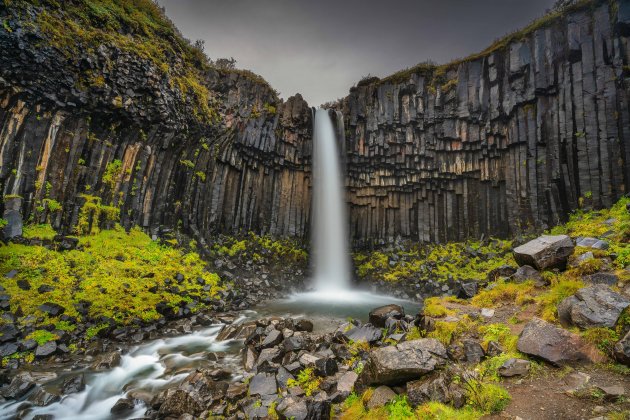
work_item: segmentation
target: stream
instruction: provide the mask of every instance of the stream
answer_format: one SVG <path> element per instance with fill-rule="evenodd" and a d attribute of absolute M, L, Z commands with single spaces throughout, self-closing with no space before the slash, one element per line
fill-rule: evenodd
<path fill-rule="evenodd" d="M 178 385 L 192 371 L 198 368 L 224 369 L 231 372 L 230 382 L 244 379 L 240 351 L 243 347 L 243 340 L 218 341 L 217 337 L 226 324 L 218 324 L 188 334 L 150 341 L 128 349 L 123 355 L 119 366 L 105 371 L 94 371 L 90 369 L 54 372 L 50 380 L 42 380 L 40 385 L 51 392 L 58 391 L 60 383 L 69 376 L 84 373 L 86 388 L 81 392 L 64 396 L 61 400 L 46 407 L 36 407 L 27 401 L 33 390 L 19 401 L 0 402 L 0 420 L 14 419 L 19 410 L 23 415 L 23 419 L 31 420 L 38 415 L 52 415 L 54 419 L 101 420 L 142 418 L 148 407 L 142 403 L 137 404 L 134 411 L 123 417 L 111 415 L 110 410 L 119 399 L 126 397 L 149 400 L 163 390 Z M 237 324 L 269 316 L 307 318 L 313 322 L 315 332 L 323 333 L 333 331 L 349 317 L 367 321 L 369 311 L 376 307 L 395 302 L 404 307 L 407 313 L 415 314 L 420 306 L 412 302 L 357 291 L 351 292 L 337 291 L 333 293 L 317 292 L 297 294 L 287 299 L 268 302 L 254 310 L 243 311 L 233 324 Z"/>

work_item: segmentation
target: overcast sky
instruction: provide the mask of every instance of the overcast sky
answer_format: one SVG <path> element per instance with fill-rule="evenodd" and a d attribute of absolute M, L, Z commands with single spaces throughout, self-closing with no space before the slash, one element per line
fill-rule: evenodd
<path fill-rule="evenodd" d="M 159 4 L 166 7 L 167 13 L 188 39 L 205 39 L 205 50 L 210 58 L 235 57 L 239 68 L 249 69 L 264 77 L 285 99 L 299 91 L 312 106 L 346 96 L 350 87 L 367 74 L 381 77 L 426 60 L 442 63 L 480 51 L 497 38 L 524 26 L 551 7 L 555 0 L 321 0 L 317 1 L 297 0 L 158 0 Z"/>

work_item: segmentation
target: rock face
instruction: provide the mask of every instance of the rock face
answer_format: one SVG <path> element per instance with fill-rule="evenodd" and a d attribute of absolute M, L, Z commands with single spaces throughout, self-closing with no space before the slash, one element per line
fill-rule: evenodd
<path fill-rule="evenodd" d="M 397 237 L 436 242 L 488 235 L 506 236 L 527 227 L 542 228 L 557 224 L 584 199 L 587 205 L 609 206 L 628 189 L 630 174 L 630 123 L 628 69 L 630 15 L 616 2 L 593 1 L 489 52 L 438 70 L 424 65 L 382 80 L 361 81 L 338 105 L 346 127 L 345 152 L 351 237 L 356 244 L 391 241 Z M 280 236 L 307 237 L 310 214 L 311 110 L 299 95 L 282 103 L 267 84 L 238 72 L 209 71 L 205 82 L 221 121 L 198 128 L 189 122 L 190 109 L 180 100 L 184 96 L 163 79 L 155 65 L 108 44 L 69 60 L 53 48 L 39 47 L 44 35 L 3 9 L 0 18 L 13 30 L 0 32 L 0 186 L 4 195 L 21 195 L 21 217 L 42 221 L 48 218 L 67 231 L 76 223 L 87 192 L 120 207 L 123 226 L 136 224 L 154 232 L 181 224 L 202 239 L 218 231 L 228 232 L 248 230 Z M 123 175 L 111 186 L 102 181 L 108 164 L 120 159 Z M 63 211 L 35 210 L 45 197 L 60 202 Z M 103 76 L 103 83 L 85 87 L 83 70 Z M 17 218 L 9 231 L 18 232 Z M 50 192 L 40 186 L 51 184 Z"/>
<path fill-rule="evenodd" d="M 630 306 L 630 300 L 623 296 L 614 292 L 607 285 L 596 285 L 578 290 L 575 294 L 563 300 L 558 306 L 558 318 L 565 325 L 574 325 L 584 329 L 598 327 L 606 327 L 610 328 L 615 326 L 621 314 L 626 307 Z"/>
<path fill-rule="evenodd" d="M 394 385 L 418 378 L 434 370 L 438 367 L 445 364 L 447 357 L 446 349 L 440 342 L 434 339 L 421 339 L 405 342 L 397 345 L 376 349 L 371 352 L 367 363 L 359 378 L 365 385 L 378 384 Z"/>
<path fill-rule="evenodd" d="M 517 345 L 518 350 L 523 353 L 540 358 L 555 365 L 561 365 L 579 362 L 590 362 L 597 361 L 601 358 L 595 349 L 588 345 L 577 335 L 537 318 L 533 318 L 524 328 L 519 338 Z"/>
<path fill-rule="evenodd" d="M 513 249 L 515 259 L 520 266 L 530 265 L 539 270 L 543 270 L 555 268 L 564 269 L 567 264 L 569 256 L 573 253 L 574 247 L 572 239 L 566 235 L 550 236 L 545 235 Z"/>

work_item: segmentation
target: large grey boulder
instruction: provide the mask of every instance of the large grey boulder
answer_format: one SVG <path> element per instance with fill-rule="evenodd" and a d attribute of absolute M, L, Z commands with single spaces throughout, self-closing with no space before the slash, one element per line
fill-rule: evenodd
<path fill-rule="evenodd" d="M 381 329 L 368 324 L 360 326 L 356 326 L 352 328 L 343 334 L 347 339 L 355 342 L 362 341 L 370 343 L 377 342 L 383 337 L 383 333 Z"/>
<path fill-rule="evenodd" d="M 446 349 L 437 339 L 420 339 L 406 342 L 397 345 L 380 348 L 372 351 L 360 377 L 361 382 L 367 385 L 378 384 L 393 385 L 406 382 L 413 379 L 417 379 L 426 374 L 445 364 L 447 359 Z"/>
<path fill-rule="evenodd" d="M 548 236 L 550 235 L 543 235 L 525 244 L 518 247 L 513 250 L 514 258 L 520 266 L 529 265 L 539 270 L 543 270 L 556 268 L 565 270 L 569 256 L 573 253 L 574 245 L 570 237 L 566 235 Z"/>
<path fill-rule="evenodd" d="M 272 395 L 277 393 L 277 384 L 276 380 L 275 375 L 266 373 L 259 373 L 252 378 L 249 384 L 249 395 L 257 395 L 261 396 Z"/>
<path fill-rule="evenodd" d="M 603 361 L 603 357 L 599 354 L 595 348 L 583 341 L 581 337 L 566 330 L 555 326 L 539 318 L 533 318 L 525 327 L 521 333 L 517 345 L 517 349 L 521 352 L 528 355 L 537 357 L 555 365 L 564 365 L 577 362 L 598 362 Z"/>
<path fill-rule="evenodd" d="M 613 291 L 607 285 L 594 285 L 578 290 L 575 294 L 563 300 L 558 306 L 558 318 L 563 325 L 574 325 L 583 329 L 597 327 L 614 327 L 619 317 L 625 308 L 630 306 L 630 300 L 623 296 Z"/>

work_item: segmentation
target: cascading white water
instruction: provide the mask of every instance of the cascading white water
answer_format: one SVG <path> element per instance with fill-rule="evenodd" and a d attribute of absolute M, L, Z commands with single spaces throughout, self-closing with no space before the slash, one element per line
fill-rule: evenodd
<path fill-rule="evenodd" d="M 314 123 L 313 164 L 314 181 L 312 215 L 313 225 L 314 281 L 315 290 L 322 292 L 348 290 L 350 286 L 349 249 L 347 239 L 347 223 L 345 198 L 341 173 L 340 154 L 337 144 L 337 137 L 328 111 L 324 109 L 318 109 L 315 114 Z"/>

